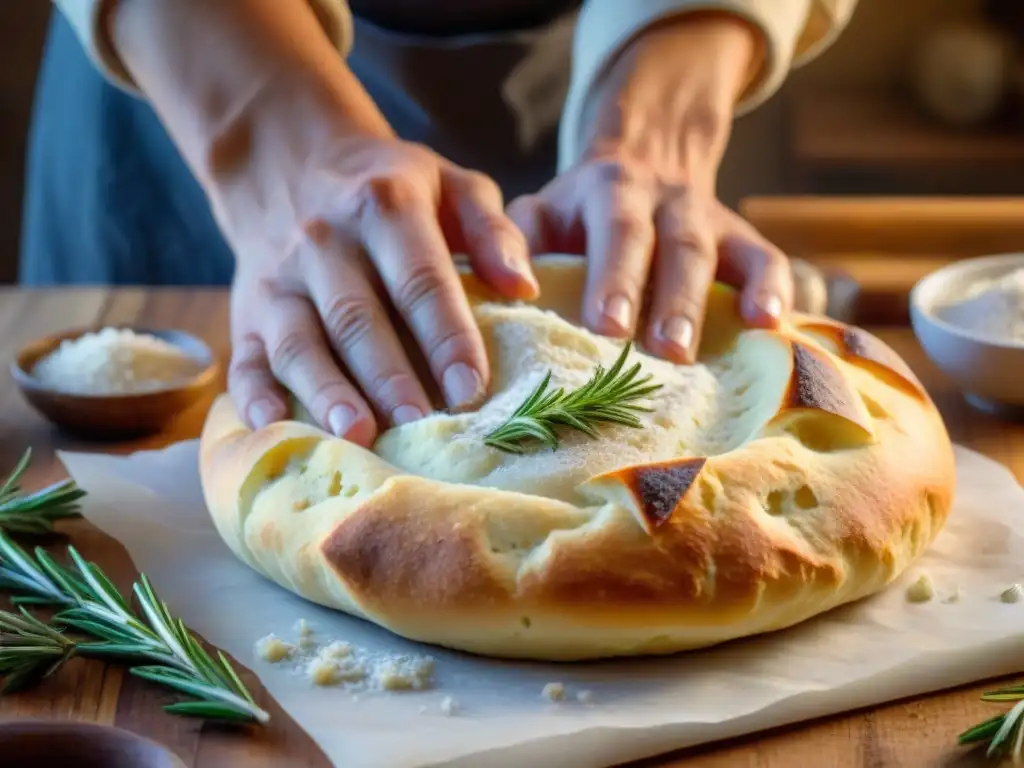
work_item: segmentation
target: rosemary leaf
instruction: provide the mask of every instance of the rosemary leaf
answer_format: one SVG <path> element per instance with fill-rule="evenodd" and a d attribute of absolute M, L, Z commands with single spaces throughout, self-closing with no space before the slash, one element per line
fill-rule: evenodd
<path fill-rule="evenodd" d="M 18 614 L 0 610 L 0 690 L 0 694 L 17 692 L 31 687 L 55 672 L 76 654 L 75 642 L 32 616 L 24 608 Z"/>
<path fill-rule="evenodd" d="M 567 392 L 560 388 L 551 389 L 551 375 L 550 370 L 540 383 L 507 420 L 484 437 L 486 445 L 508 453 L 521 454 L 525 452 L 524 444 L 532 441 L 555 450 L 559 444 L 556 427 L 567 427 L 593 438 L 599 437 L 597 427 L 603 423 L 613 423 L 633 428 L 643 427 L 636 413 L 650 412 L 650 408 L 637 403 L 661 388 L 661 384 L 652 384 L 650 375 L 640 377 L 641 368 L 639 363 L 623 371 L 632 344 L 627 343 L 617 360 L 607 371 L 599 364 L 590 379 L 578 389 Z"/>
<path fill-rule="evenodd" d="M 0 531 L 25 535 L 43 535 L 53 533 L 53 524 L 58 520 L 80 516 L 78 501 L 86 494 L 70 479 L 60 481 L 40 490 L 27 494 L 22 491 L 20 482 L 31 461 L 31 450 L 26 450 L 12 472 L 0 486 Z"/>
<path fill-rule="evenodd" d="M 984 694 L 981 699 L 988 701 L 1016 701 L 1016 705 L 1007 712 L 988 719 L 966 730 L 959 735 L 958 740 L 961 745 L 980 743 L 987 743 L 986 757 L 991 758 L 1000 758 L 1011 755 L 1015 764 L 1024 759 L 1024 686 L 1019 685 L 1001 689 Z"/>

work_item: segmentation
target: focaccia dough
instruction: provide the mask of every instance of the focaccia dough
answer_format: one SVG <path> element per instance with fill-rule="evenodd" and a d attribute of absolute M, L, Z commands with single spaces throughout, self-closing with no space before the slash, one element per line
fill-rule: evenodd
<path fill-rule="evenodd" d="M 309 600 L 365 618 L 408 638 L 488 655 L 565 660 L 681 651 L 782 628 L 883 589 L 920 555 L 941 528 L 951 507 L 954 479 L 952 446 L 934 404 L 900 357 L 870 333 L 819 317 L 794 314 L 777 330 L 743 329 L 732 290 L 717 285 L 711 294 L 699 365 L 677 366 L 635 350 L 631 355 L 663 388 L 651 396 L 641 429 L 605 424 L 598 439 L 560 429 L 560 449 L 537 448 L 516 456 L 485 446 L 483 436 L 510 415 L 550 369 L 554 386 L 576 387 L 621 353 L 621 343 L 594 335 L 577 326 L 585 273 L 580 259 L 550 256 L 536 262 L 543 295 L 534 306 L 499 304 L 472 276 L 463 277 L 493 362 L 492 396 L 474 413 L 436 415 L 387 431 L 370 452 L 297 419 L 250 432 L 226 397 L 213 405 L 201 439 L 201 476 L 216 527 L 237 556 L 260 573 Z"/>

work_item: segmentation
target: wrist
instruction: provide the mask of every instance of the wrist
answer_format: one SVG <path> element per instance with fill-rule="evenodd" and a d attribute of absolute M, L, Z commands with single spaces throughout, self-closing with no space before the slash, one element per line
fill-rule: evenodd
<path fill-rule="evenodd" d="M 347 67 L 308 0 L 233 0 L 224 3 L 205 0 L 105 0 L 103 20 L 110 49 L 155 109 L 175 143 L 203 185 L 214 184 L 226 161 L 230 171 L 246 164 L 245 147 L 255 149 L 263 139 L 280 133 L 282 123 L 290 122 L 294 133 L 303 133 L 300 115 L 282 120 L 281 111 L 294 107 L 305 113 L 314 109 L 353 130 L 386 130 L 386 124 Z M 302 136 L 292 136 L 292 143 L 301 143 Z"/>
<path fill-rule="evenodd" d="M 669 19 L 646 30 L 618 55 L 592 88 L 584 108 L 583 159 L 614 156 L 640 162 L 685 183 L 703 187 L 713 193 L 715 176 L 730 135 L 735 103 L 753 79 L 762 57 L 763 42 L 757 30 L 736 16 L 718 13 L 695 13 Z"/>

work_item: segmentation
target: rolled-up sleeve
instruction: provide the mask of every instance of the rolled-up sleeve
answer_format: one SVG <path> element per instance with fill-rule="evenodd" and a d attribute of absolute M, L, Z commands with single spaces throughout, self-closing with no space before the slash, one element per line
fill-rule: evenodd
<path fill-rule="evenodd" d="M 742 95 L 736 107 L 737 116 L 750 111 L 771 97 L 781 86 L 792 69 L 808 62 L 828 48 L 847 24 L 857 4 L 857 0 L 630 0 L 587 0 L 580 15 L 575 34 L 572 77 L 560 128 L 559 169 L 564 170 L 577 161 L 582 150 L 579 144 L 581 114 L 591 90 L 612 60 L 630 41 L 650 26 L 673 16 L 700 11 L 717 11 L 735 14 L 760 30 L 764 39 L 764 58 L 753 81 Z"/>
<path fill-rule="evenodd" d="M 113 83 L 126 90 L 136 91 L 131 77 L 122 64 L 105 30 L 106 26 L 104 20 L 115 4 L 126 0 L 52 0 L 55 7 L 62 12 L 76 32 L 83 46 L 100 71 Z M 352 45 L 353 27 L 351 14 L 346 0 L 309 0 L 329 37 L 343 55 L 347 55 Z"/>

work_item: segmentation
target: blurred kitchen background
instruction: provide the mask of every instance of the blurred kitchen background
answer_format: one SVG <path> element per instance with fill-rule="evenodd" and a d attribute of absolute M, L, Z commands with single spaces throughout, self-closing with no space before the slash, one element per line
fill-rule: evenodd
<path fill-rule="evenodd" d="M 786 241 L 785 210 L 771 207 L 777 196 L 827 196 L 855 201 L 886 196 L 1003 196 L 1002 217 L 1013 220 L 1009 236 L 1024 235 L 1024 183 L 1024 0 L 861 0 L 850 27 L 831 49 L 811 65 L 795 73 L 779 95 L 756 112 L 738 120 L 720 179 L 720 194 L 729 205 L 746 207 L 753 218 L 764 210 L 779 231 L 765 233 Z M 0 219 L 0 283 L 15 280 L 25 139 L 31 113 L 33 89 L 51 7 L 45 0 L 5 0 L 0 3 Z M 931 230 L 928 222 L 944 215 L 928 209 L 917 231 Z M 974 219 L 975 228 L 990 231 L 1001 226 L 983 217 Z M 852 227 L 871 226 L 862 206 Z M 1021 210 L 1005 202 L 1020 194 Z"/>

